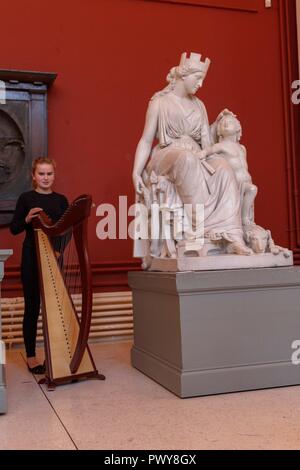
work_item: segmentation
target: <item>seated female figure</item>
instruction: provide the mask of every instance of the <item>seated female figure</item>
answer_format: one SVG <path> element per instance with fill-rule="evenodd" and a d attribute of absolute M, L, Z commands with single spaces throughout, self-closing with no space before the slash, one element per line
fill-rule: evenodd
<path fill-rule="evenodd" d="M 195 95 L 198 89 L 202 86 L 210 63 L 208 59 L 203 63 L 199 54 L 192 53 L 188 59 L 184 52 L 179 66 L 172 69 L 167 78 L 169 85 L 163 90 L 155 94 L 149 104 L 144 131 L 137 147 L 133 172 L 133 181 L 137 194 L 141 194 L 151 188 L 149 177 L 143 180 L 142 176 L 145 169 L 148 176 L 154 173 L 159 177 L 165 177 L 171 182 L 183 204 L 190 204 L 192 208 L 190 221 L 193 228 L 193 233 L 184 235 L 190 244 L 201 236 L 196 214 L 196 206 L 202 203 L 204 210 L 204 238 L 222 242 L 226 247 L 227 252 L 245 255 L 251 254 L 252 250 L 245 245 L 242 228 L 240 195 L 236 177 L 231 167 L 226 160 L 217 154 L 210 157 L 209 164 L 201 158 L 201 151 L 213 144 L 205 106 Z M 155 137 L 158 137 L 158 144 L 152 148 Z"/>

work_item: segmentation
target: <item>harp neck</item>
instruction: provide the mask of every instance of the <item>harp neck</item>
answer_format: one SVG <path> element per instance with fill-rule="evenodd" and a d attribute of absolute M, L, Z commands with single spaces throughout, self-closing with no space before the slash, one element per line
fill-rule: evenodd
<path fill-rule="evenodd" d="M 80 224 L 89 217 L 91 209 L 92 199 L 90 195 L 81 195 L 73 201 L 59 220 L 54 224 L 45 212 L 41 211 L 33 220 L 33 225 L 34 229 L 42 229 L 48 236 L 53 237 L 57 236 L 62 235 L 67 232 L 72 228 Z"/>

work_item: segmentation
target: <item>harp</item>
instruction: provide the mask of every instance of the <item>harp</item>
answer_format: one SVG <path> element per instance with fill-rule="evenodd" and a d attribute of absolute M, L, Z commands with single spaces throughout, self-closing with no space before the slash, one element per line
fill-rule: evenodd
<path fill-rule="evenodd" d="M 105 379 L 103 375 L 98 373 L 88 345 L 92 308 L 92 282 L 91 270 L 87 245 L 87 227 L 92 201 L 90 195 L 81 195 L 73 201 L 59 220 L 54 224 L 42 210 L 33 220 L 42 305 L 42 313 L 45 353 L 46 374 L 40 383 L 47 383 L 49 389 L 53 389 L 57 385 L 84 379 L 92 378 Z M 80 274 L 76 278 L 81 284 L 82 305 L 80 319 L 67 283 L 75 283 L 74 271 L 79 269 Z M 64 256 L 64 245 L 71 245 L 71 237 L 73 237 L 73 246 L 76 253 L 76 263 L 68 263 L 68 268 L 64 269 L 62 261 Z M 55 251 L 53 241 L 59 241 L 61 250 L 60 255 Z"/>

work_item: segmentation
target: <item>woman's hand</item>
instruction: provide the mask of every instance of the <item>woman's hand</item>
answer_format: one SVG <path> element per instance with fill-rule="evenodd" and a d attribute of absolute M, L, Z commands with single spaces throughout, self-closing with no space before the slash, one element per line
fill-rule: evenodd
<path fill-rule="evenodd" d="M 136 193 L 141 194 L 143 193 L 143 190 L 145 187 L 144 183 L 141 176 L 139 175 L 134 174 L 133 177 L 133 182 L 135 189 Z"/>
<path fill-rule="evenodd" d="M 43 210 L 42 208 L 36 207 L 37 208 L 32 208 L 28 213 L 25 219 L 26 224 L 29 224 L 32 220 L 33 218 L 37 216 L 37 214 Z"/>

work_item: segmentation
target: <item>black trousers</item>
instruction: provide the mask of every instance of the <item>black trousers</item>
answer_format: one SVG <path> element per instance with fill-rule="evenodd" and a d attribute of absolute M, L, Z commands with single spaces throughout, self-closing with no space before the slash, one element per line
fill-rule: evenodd
<path fill-rule="evenodd" d="M 23 335 L 27 357 L 34 357 L 36 354 L 36 347 L 37 325 L 40 308 L 40 296 L 39 279 L 38 268 L 35 249 L 34 247 L 23 245 L 21 268 L 21 276 L 23 288 L 25 307 L 23 321 Z"/>

